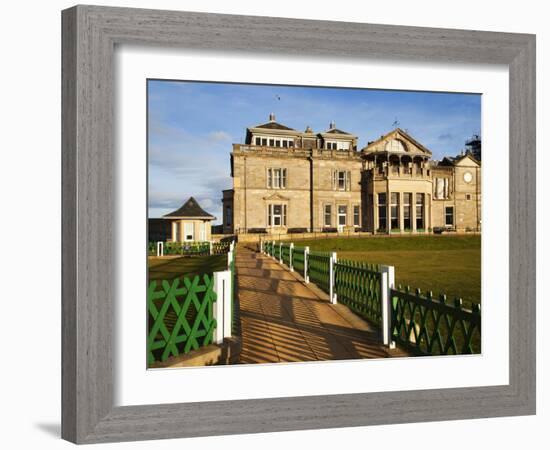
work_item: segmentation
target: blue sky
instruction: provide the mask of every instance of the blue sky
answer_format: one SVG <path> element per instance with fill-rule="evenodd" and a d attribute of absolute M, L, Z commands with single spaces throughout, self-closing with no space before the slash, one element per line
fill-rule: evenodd
<path fill-rule="evenodd" d="M 477 94 L 465 94 L 378 90 L 208 83 L 155 80 L 148 80 L 149 143 L 149 217 L 159 217 L 179 207 L 190 196 L 194 196 L 204 209 L 221 219 L 221 190 L 231 188 L 229 157 L 233 143 L 244 143 L 246 128 L 267 122 L 269 113 L 274 112 L 278 122 L 302 132 L 309 124 L 315 132 L 328 130 L 330 121 L 335 121 L 337 127 L 359 137 L 358 149 L 395 128 L 394 122 L 432 151 L 434 159 L 457 155 L 464 147 L 464 141 L 472 135 L 481 131 L 481 96 Z"/>

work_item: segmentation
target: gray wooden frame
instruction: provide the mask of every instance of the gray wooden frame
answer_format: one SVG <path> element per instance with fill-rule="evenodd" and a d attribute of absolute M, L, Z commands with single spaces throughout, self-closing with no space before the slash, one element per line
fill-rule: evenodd
<path fill-rule="evenodd" d="M 535 39 L 534 35 L 241 16 L 87 6 L 77 6 L 62 12 L 62 152 L 62 234 L 62 437 L 71 441 L 85 443 L 357 426 L 380 424 L 535 414 Z M 509 67 L 510 95 L 510 342 L 510 385 L 499 386 L 249 400 L 113 407 L 112 349 L 115 261 L 113 257 L 114 170 L 115 150 L 113 139 L 113 55 L 115 43 L 143 44 L 194 49 L 268 53 L 283 55 L 312 55 L 328 58 L 378 58 L 420 61 L 504 64 Z"/>

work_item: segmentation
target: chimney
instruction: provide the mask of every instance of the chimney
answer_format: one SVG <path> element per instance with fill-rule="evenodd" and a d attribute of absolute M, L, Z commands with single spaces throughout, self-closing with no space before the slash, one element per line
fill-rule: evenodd
<path fill-rule="evenodd" d="M 337 127 L 336 126 L 334 121 L 331 121 L 329 125 L 329 129 L 333 129 Z"/>
<path fill-rule="evenodd" d="M 270 113 L 269 117 L 269 121 L 271 122 L 275 122 L 275 115 L 274 113 Z"/>

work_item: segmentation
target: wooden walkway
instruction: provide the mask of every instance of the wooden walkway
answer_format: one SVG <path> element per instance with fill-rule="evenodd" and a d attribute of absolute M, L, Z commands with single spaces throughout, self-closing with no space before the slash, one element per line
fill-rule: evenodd
<path fill-rule="evenodd" d="M 240 362 L 245 364 L 302 361 L 380 358 L 391 356 L 404 356 L 407 354 L 399 350 L 388 350 L 380 344 L 378 330 L 354 314 L 345 305 L 333 305 L 329 303 L 327 295 L 311 284 L 306 285 L 298 274 L 292 273 L 269 257 L 240 246 L 236 256 L 237 279 L 237 291 L 239 306 L 239 325 L 242 336 L 242 348 Z"/>

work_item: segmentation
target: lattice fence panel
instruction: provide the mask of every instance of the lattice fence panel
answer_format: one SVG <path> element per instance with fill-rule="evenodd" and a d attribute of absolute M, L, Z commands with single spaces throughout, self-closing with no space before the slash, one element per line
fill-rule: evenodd
<path fill-rule="evenodd" d="M 290 266 L 290 245 L 288 244 L 282 244 L 281 249 L 281 255 L 282 261 L 285 265 Z"/>
<path fill-rule="evenodd" d="M 451 304 L 443 294 L 437 299 L 433 298 L 430 292 L 424 297 L 418 289 L 413 294 L 409 287 L 402 290 L 400 286 L 398 290 L 391 289 L 392 303 L 391 307 L 392 331 L 394 339 L 417 354 L 426 355 L 440 355 L 477 354 L 481 353 L 481 312 L 479 304 L 474 304 L 471 310 L 464 308 L 461 299 L 455 299 Z"/>
<path fill-rule="evenodd" d="M 147 294 L 148 314 L 148 329 L 147 352 L 149 364 L 159 361 L 166 361 L 169 357 L 187 353 L 212 343 L 213 332 L 217 324 L 213 316 L 213 303 L 216 299 L 216 295 L 213 289 L 213 276 L 208 273 L 191 278 L 185 277 L 177 278 L 173 280 L 151 281 L 149 285 Z"/>
<path fill-rule="evenodd" d="M 305 262 L 305 248 L 301 247 L 294 247 L 293 252 L 293 266 L 294 270 L 295 270 L 303 276 L 306 274 L 304 274 Z"/>
<path fill-rule="evenodd" d="M 335 266 L 335 290 L 337 294 L 338 302 L 342 303 L 346 305 L 355 312 L 379 326 L 381 326 L 381 275 L 377 266 L 359 262 L 344 260 L 338 260 Z"/>
<path fill-rule="evenodd" d="M 330 260 L 331 256 L 330 253 L 320 252 L 310 252 L 308 256 L 308 274 L 310 281 L 314 282 L 317 286 L 327 293 L 330 293 Z"/>

